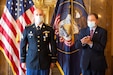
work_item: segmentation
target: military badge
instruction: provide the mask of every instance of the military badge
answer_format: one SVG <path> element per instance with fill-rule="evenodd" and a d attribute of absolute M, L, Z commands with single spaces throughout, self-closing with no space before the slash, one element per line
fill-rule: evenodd
<path fill-rule="evenodd" d="M 42 33 L 44 33 L 46 37 L 48 37 L 48 33 L 49 35 L 50 31 L 45 31 Z"/>
<path fill-rule="evenodd" d="M 33 35 L 33 32 L 31 30 L 29 34 L 28 35 L 30 39 Z"/>
<path fill-rule="evenodd" d="M 43 41 L 46 41 L 46 36 L 43 36 Z"/>

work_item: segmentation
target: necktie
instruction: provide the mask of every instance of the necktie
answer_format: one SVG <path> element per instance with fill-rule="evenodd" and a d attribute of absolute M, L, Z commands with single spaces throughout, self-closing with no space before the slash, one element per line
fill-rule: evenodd
<path fill-rule="evenodd" d="M 37 26 L 37 35 L 40 35 L 41 31 L 40 26 Z"/>
<path fill-rule="evenodd" d="M 40 30 L 40 26 L 37 26 L 37 30 Z"/>
<path fill-rule="evenodd" d="M 94 29 L 90 30 L 90 36 L 92 40 L 93 34 L 93 30 Z"/>

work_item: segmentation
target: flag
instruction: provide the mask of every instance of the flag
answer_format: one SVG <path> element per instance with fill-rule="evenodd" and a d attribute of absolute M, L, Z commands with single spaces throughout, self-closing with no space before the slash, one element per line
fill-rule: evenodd
<path fill-rule="evenodd" d="M 35 9 L 35 8 L 34 4 L 32 0 L 7 0 L 6 3 L 5 8 L 4 6 L 4 11 L 1 17 L 0 22 L 0 49 L 3 53 L 6 59 L 10 65 L 14 74 L 15 75 L 25 75 L 25 71 L 21 68 L 20 59 L 19 46 L 20 36 L 25 26 L 31 24 L 33 21 L 33 12 Z"/>
<path fill-rule="evenodd" d="M 86 27 L 86 22 L 87 14 L 84 4 L 83 0 L 58 0 L 56 6 L 56 8 L 55 8 L 51 22 L 51 24 L 53 27 L 55 31 L 56 37 L 57 46 L 58 54 L 58 62 L 56 64 L 62 75 L 79 75 L 81 74 L 80 65 L 80 58 L 81 52 L 80 50 L 75 48 L 76 38 L 79 33 L 79 30 L 82 28 Z"/>

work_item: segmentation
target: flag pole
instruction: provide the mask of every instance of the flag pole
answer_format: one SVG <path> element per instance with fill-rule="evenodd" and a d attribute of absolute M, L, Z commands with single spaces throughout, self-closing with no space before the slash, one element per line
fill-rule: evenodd
<path fill-rule="evenodd" d="M 73 12 L 73 0 L 70 0 L 71 4 L 71 24 L 73 24 L 73 15 L 74 17 Z"/>
<path fill-rule="evenodd" d="M 73 18 L 73 0 L 71 0 L 71 18 Z"/>

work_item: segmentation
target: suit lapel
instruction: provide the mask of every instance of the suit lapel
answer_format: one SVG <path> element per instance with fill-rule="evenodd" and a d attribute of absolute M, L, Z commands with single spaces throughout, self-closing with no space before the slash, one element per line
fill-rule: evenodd
<path fill-rule="evenodd" d="M 96 35 L 97 35 L 99 31 L 99 28 L 98 25 L 94 32 L 92 39 L 94 39 Z"/>
<path fill-rule="evenodd" d="M 90 36 L 90 30 L 88 26 L 86 30 L 86 35 L 89 36 Z"/>

